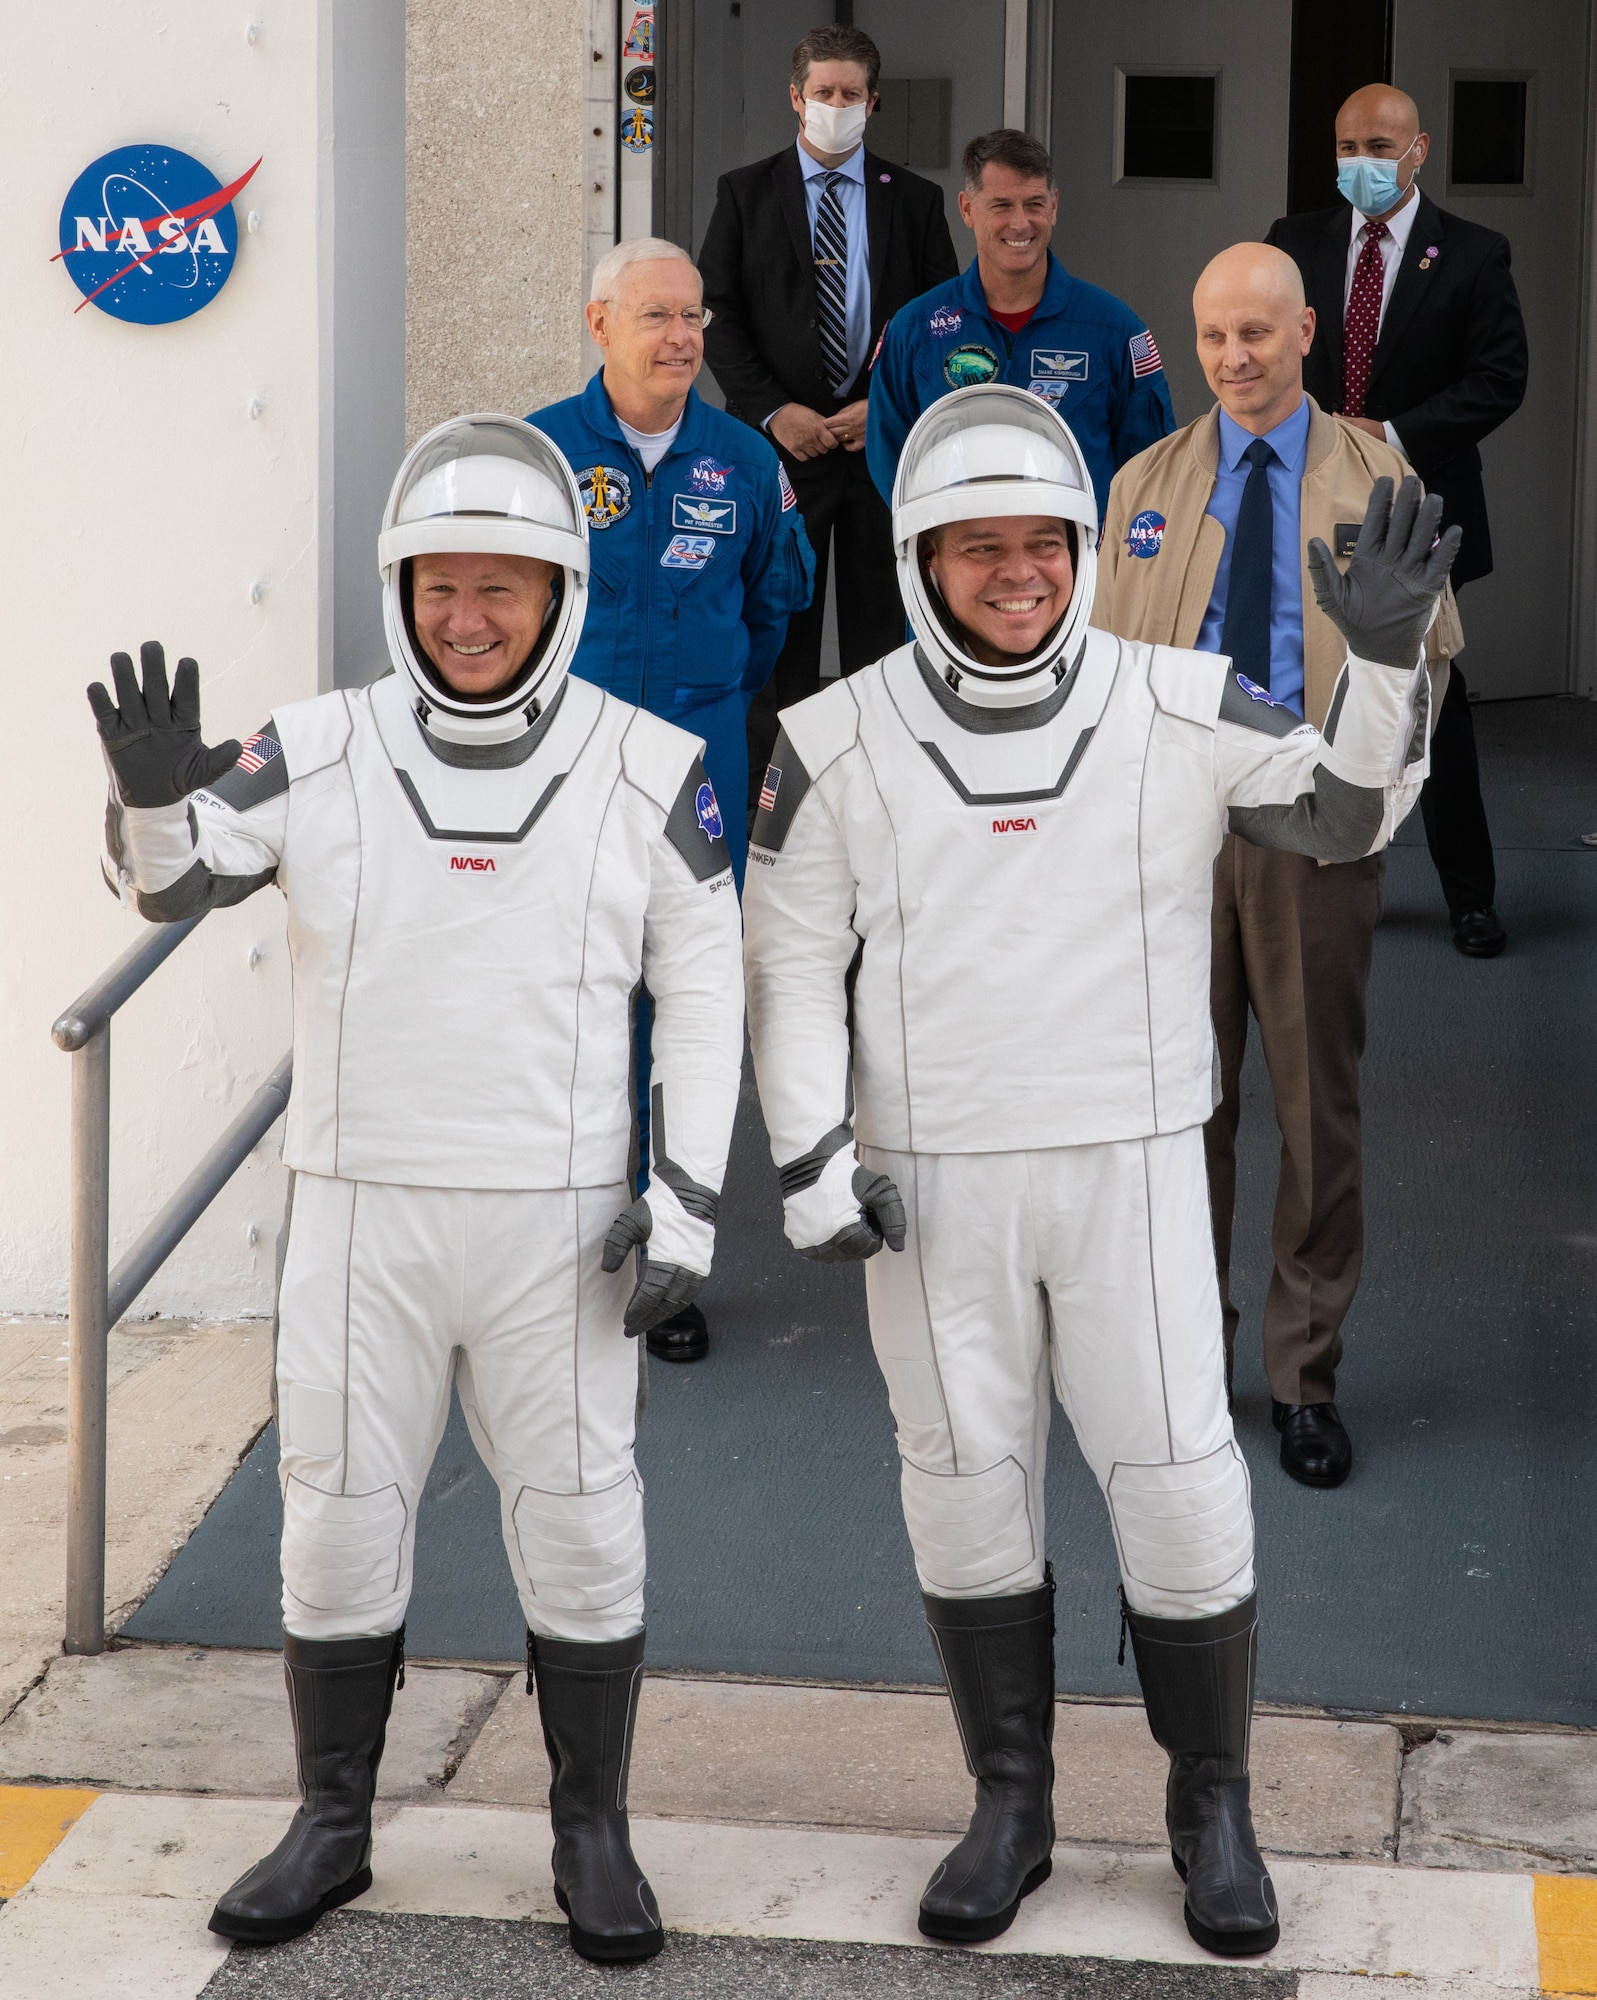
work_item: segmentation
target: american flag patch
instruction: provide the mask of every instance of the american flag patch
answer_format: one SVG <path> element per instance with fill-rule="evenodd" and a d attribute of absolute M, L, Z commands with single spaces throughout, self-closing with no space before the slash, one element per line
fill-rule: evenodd
<path fill-rule="evenodd" d="M 276 738 L 263 731 L 254 735 L 246 741 L 237 762 L 236 768 L 248 774 L 255 774 L 270 760 L 282 754 L 282 746 Z"/>
<path fill-rule="evenodd" d="M 1139 378 L 1159 371 L 1162 367 L 1162 362 L 1152 333 L 1145 330 L 1130 338 L 1129 347 L 1134 378 Z"/>
<path fill-rule="evenodd" d="M 782 496 L 782 511 L 788 511 L 796 506 L 796 496 L 789 481 L 784 468 L 779 463 L 778 468 L 780 489 Z"/>
<path fill-rule="evenodd" d="M 758 810 L 770 812 L 775 810 L 776 798 L 782 775 L 781 769 L 772 765 L 768 765 L 758 801 Z"/>

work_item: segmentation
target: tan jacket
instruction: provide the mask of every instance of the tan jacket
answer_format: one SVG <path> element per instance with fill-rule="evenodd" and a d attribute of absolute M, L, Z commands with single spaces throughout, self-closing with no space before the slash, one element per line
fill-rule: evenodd
<path fill-rule="evenodd" d="M 1225 542 L 1224 527 L 1205 512 L 1216 482 L 1219 453 L 1218 408 L 1130 459 L 1114 478 L 1099 553 L 1092 623 L 1123 638 L 1195 648 Z M 1305 552 L 1316 535 L 1341 556 L 1364 514 L 1372 482 L 1381 475 L 1399 479 L 1412 471 L 1398 450 L 1325 413 L 1309 397 L 1310 421 L 1301 490 L 1302 576 L 1304 619 L 1305 719 L 1321 727 L 1347 651 L 1342 636 L 1316 605 Z M 1450 584 L 1426 642 L 1436 704 L 1446 692 L 1446 660 L 1463 650 L 1463 635 Z M 1128 524 L 1145 511 L 1163 517 L 1164 527 L 1157 554 L 1144 558 L 1128 553 Z"/>

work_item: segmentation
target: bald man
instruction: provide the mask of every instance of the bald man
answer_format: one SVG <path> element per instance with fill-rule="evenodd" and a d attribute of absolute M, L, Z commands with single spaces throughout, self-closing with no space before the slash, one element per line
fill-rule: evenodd
<path fill-rule="evenodd" d="M 1417 185 L 1431 146 L 1413 99 L 1391 86 L 1375 83 L 1357 91 L 1341 106 L 1334 129 L 1340 201 L 1332 208 L 1277 220 L 1267 236 L 1299 265 L 1317 328 L 1305 365 L 1305 385 L 1321 404 L 1403 453 L 1444 504 L 1443 522 L 1462 526 L 1464 540 L 1451 577 L 1455 588 L 1492 571 L 1492 553 L 1478 444 L 1520 407 L 1529 367 L 1525 332 L 1504 236 L 1437 208 Z M 1467 957 L 1495 957 L 1507 942 L 1495 909 L 1495 870 L 1464 678 L 1454 666 L 1433 732 L 1431 773 L 1421 799 L 1427 837 L 1448 906 L 1455 947 Z"/>
<path fill-rule="evenodd" d="M 1203 271 L 1193 296 L 1197 351 L 1217 408 L 1132 459 L 1114 479 L 1100 548 L 1094 623 L 1125 638 L 1228 653 L 1246 694 L 1335 734 L 1329 712 L 1345 652 L 1340 632 L 1317 606 L 1308 581 L 1307 546 L 1317 536 L 1346 562 L 1376 478 L 1401 479 L 1411 468 L 1386 440 L 1324 412 L 1304 389 L 1303 368 L 1317 331 L 1296 264 L 1282 250 L 1249 242 L 1224 251 Z M 1239 1317 L 1229 1285 L 1240 1076 L 1251 1012 L 1258 1022 L 1283 1144 L 1272 1236 L 1275 1268 L 1263 1314 L 1263 1347 L 1283 1470 L 1307 1486 L 1339 1486 L 1352 1468 L 1352 1445 L 1335 1401 L 1343 1322 L 1358 1283 L 1362 1252 L 1359 1066 L 1365 1040 L 1365 991 L 1381 897 L 1383 854 L 1332 864 L 1228 836 L 1217 864 L 1212 911 L 1211 1005 L 1218 1049 L 1218 1105 L 1204 1133 L 1229 1377 Z M 1462 640 L 1449 591 L 1426 644 L 1435 677 Z"/>

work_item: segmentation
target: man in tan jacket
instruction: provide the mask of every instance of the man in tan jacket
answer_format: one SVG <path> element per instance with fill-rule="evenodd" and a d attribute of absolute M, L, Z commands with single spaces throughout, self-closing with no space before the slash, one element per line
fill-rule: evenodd
<path fill-rule="evenodd" d="M 1237 244 L 1205 269 L 1193 294 L 1198 353 L 1218 407 L 1129 461 L 1114 479 L 1101 542 L 1093 623 L 1130 639 L 1226 652 L 1250 697 L 1290 708 L 1321 729 L 1346 652 L 1341 635 L 1314 603 L 1305 550 L 1316 536 L 1346 560 L 1377 477 L 1399 480 L 1411 470 L 1396 449 L 1319 410 L 1301 384 L 1315 323 L 1293 260 L 1266 245 Z M 1352 1446 L 1334 1403 L 1342 1324 L 1357 1285 L 1363 1252 L 1359 1066 L 1365 1039 L 1365 993 L 1381 899 L 1384 854 L 1326 866 L 1305 855 L 1258 847 L 1230 835 L 1215 869 L 1211 988 L 1221 1100 L 1204 1133 L 1229 1366 L 1238 1320 L 1229 1285 L 1240 1076 L 1250 1007 L 1258 1021 L 1284 1147 L 1272 1231 L 1275 1268 L 1264 1312 L 1264 1351 L 1284 1469 L 1306 1485 L 1339 1486 L 1352 1468 Z M 1436 701 L 1462 637 L 1449 590 L 1428 640 Z"/>

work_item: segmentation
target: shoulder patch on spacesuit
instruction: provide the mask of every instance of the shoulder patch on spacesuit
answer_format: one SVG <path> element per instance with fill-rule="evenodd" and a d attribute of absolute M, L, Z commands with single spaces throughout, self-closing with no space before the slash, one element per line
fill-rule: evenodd
<path fill-rule="evenodd" d="M 1230 677 L 1227 659 L 1217 654 L 1160 645 L 1151 647 L 1147 671 L 1150 688 L 1160 709 L 1167 714 L 1213 730 L 1217 720 L 1223 692 L 1222 682 Z"/>
<path fill-rule="evenodd" d="M 811 777 L 782 727 L 763 780 L 750 839 L 752 844 L 772 853 L 781 852 L 797 811 L 811 785 Z"/>
<path fill-rule="evenodd" d="M 1219 710 L 1220 720 L 1276 737 L 1285 737 L 1304 727 L 1304 718 L 1285 704 L 1274 700 L 1265 689 L 1233 669 L 1226 674 Z"/>
<path fill-rule="evenodd" d="M 289 784 L 287 761 L 274 722 L 270 721 L 246 741 L 236 765 L 205 788 L 207 795 L 237 812 L 246 812 L 285 792 Z"/>
<path fill-rule="evenodd" d="M 680 787 L 664 828 L 666 837 L 680 853 L 697 881 L 707 881 L 730 870 L 731 864 L 720 807 L 701 760 L 695 757 Z"/>

